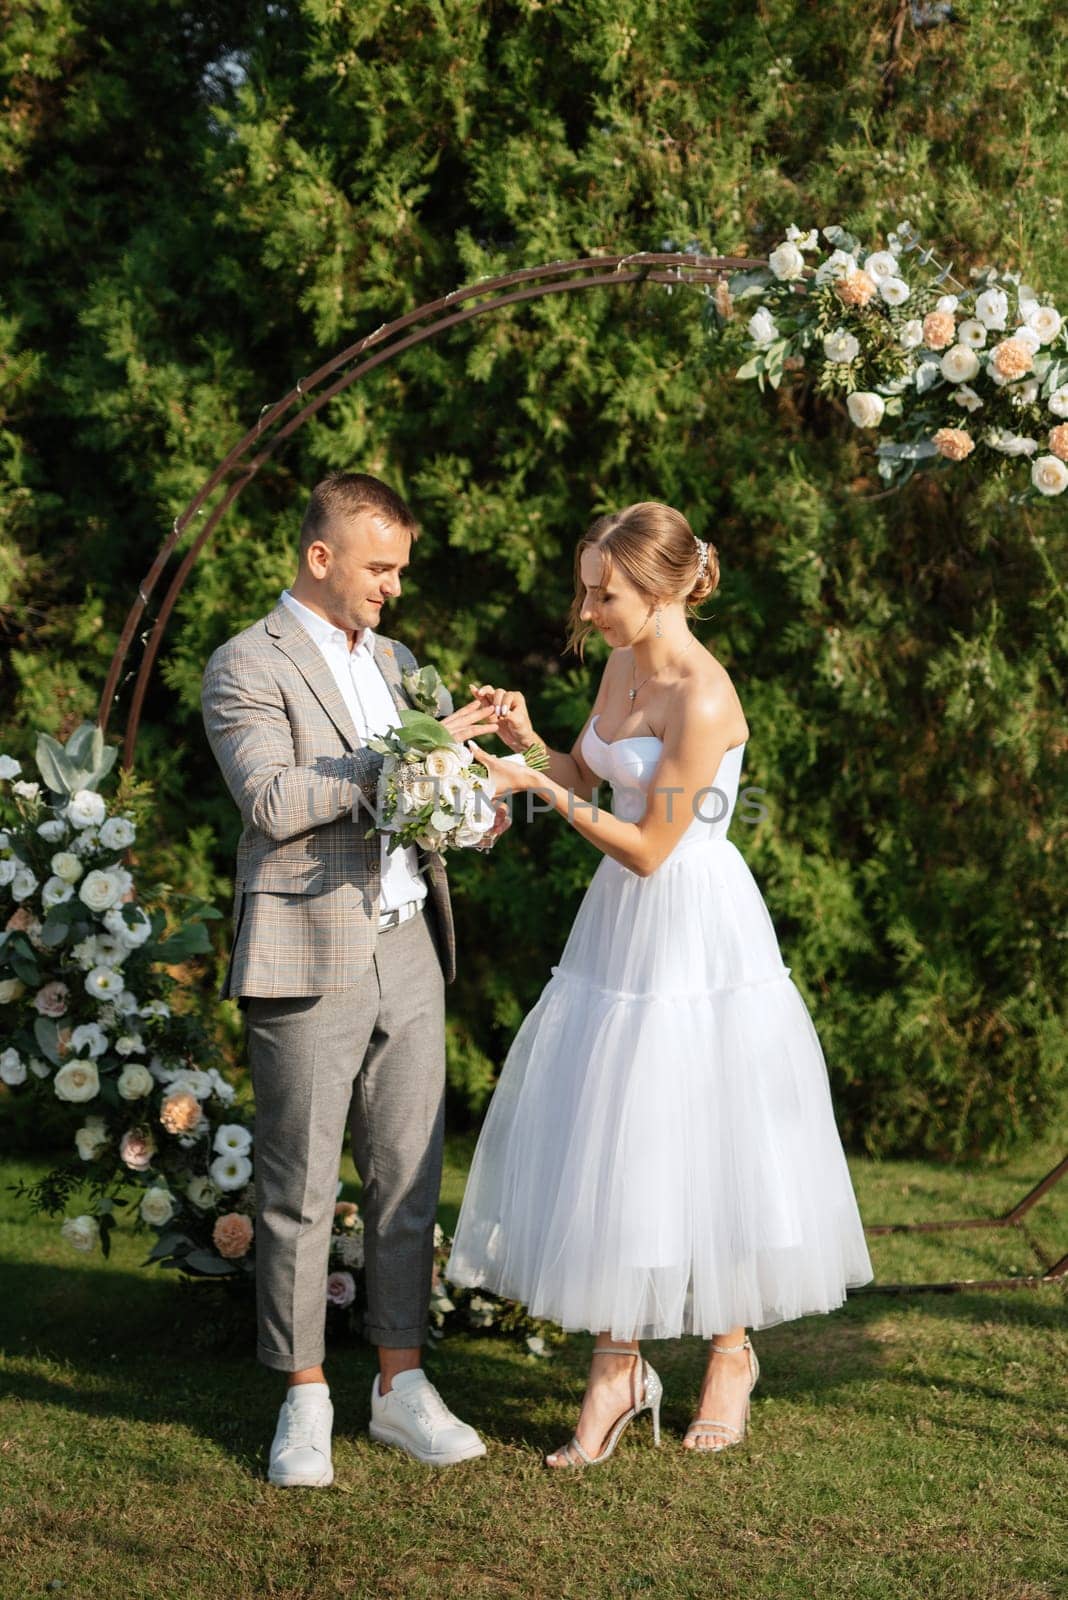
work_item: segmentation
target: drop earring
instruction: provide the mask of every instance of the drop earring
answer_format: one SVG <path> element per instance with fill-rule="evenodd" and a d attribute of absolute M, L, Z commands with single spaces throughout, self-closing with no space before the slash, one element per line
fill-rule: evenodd
<path fill-rule="evenodd" d="M 658 638 L 662 637 L 661 609 L 658 605 L 655 610 L 655 636 Z"/>

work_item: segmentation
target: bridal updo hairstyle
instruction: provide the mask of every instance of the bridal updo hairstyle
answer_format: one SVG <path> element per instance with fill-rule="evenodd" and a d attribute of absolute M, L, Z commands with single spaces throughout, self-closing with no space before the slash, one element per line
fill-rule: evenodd
<path fill-rule="evenodd" d="M 648 598 L 650 604 L 681 601 L 692 610 L 717 590 L 720 572 L 717 550 L 709 541 L 707 568 L 700 574 L 700 548 L 688 521 L 680 512 L 662 502 L 638 502 L 596 519 L 578 544 L 574 562 L 575 594 L 569 614 L 568 648 L 581 655 L 593 625 L 580 619 L 585 590 L 581 576 L 581 556 L 592 547 L 599 548 L 602 558 L 601 584 L 606 587 L 616 566 L 630 582 Z"/>

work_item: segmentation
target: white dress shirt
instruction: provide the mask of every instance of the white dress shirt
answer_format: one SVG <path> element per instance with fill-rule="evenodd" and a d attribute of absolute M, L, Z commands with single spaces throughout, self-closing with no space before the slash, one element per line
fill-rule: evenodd
<path fill-rule="evenodd" d="M 375 635 L 370 628 L 362 629 L 356 646 L 350 650 L 346 633 L 283 590 L 280 599 L 290 609 L 317 646 L 334 679 L 362 742 L 400 724 L 399 713 L 391 692 L 374 659 Z M 426 882 L 419 870 L 418 850 L 413 846 L 388 851 L 389 835 L 383 835 L 381 842 L 381 873 L 380 914 L 427 898 Z"/>

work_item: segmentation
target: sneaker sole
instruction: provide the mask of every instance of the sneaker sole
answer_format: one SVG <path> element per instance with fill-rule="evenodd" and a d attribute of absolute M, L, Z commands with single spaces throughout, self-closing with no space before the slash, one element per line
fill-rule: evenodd
<path fill-rule="evenodd" d="M 397 1448 L 423 1464 L 434 1466 L 449 1466 L 485 1456 L 487 1446 L 480 1440 L 463 1450 L 444 1455 L 438 1454 L 425 1454 L 418 1451 L 405 1436 L 376 1423 L 370 1423 L 369 1432 L 371 1440 Z"/>
<path fill-rule="evenodd" d="M 273 1486 L 286 1488 L 309 1487 L 330 1487 L 334 1481 L 334 1473 L 332 1467 L 328 1473 L 316 1478 L 305 1476 L 297 1476 L 289 1477 L 268 1475 L 267 1481 Z"/>

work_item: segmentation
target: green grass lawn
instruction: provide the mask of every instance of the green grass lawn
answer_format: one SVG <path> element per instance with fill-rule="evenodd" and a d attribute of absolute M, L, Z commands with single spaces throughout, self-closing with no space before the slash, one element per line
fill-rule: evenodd
<path fill-rule="evenodd" d="M 1063 1289 L 886 1297 L 857 1293 L 839 1313 L 780 1326 L 755 1336 L 763 1368 L 746 1443 L 702 1460 L 679 1448 L 703 1362 L 697 1340 L 648 1347 L 666 1385 L 664 1445 L 654 1452 L 646 1416 L 606 1467 L 572 1475 L 545 1471 L 540 1455 L 568 1437 L 584 1382 L 590 1340 L 576 1337 L 548 1361 L 500 1340 L 456 1336 L 430 1352 L 427 1365 L 449 1401 L 488 1437 L 487 1458 L 436 1474 L 366 1438 L 373 1353 L 358 1344 L 333 1348 L 328 1365 L 336 1411 L 334 1489 L 279 1492 L 262 1477 L 280 1394 L 278 1378 L 255 1363 L 251 1336 L 214 1344 L 216 1290 L 140 1269 L 145 1239 L 120 1236 L 110 1262 L 71 1253 L 53 1221 L 29 1218 L 6 1190 L 0 1193 L 0 1595 L 217 1600 L 249 1597 L 658 1596 L 1004 1600 L 1051 1600 L 1066 1594 L 1063 1517 L 1067 1498 Z M 954 1171 L 919 1162 L 850 1163 L 867 1223 L 998 1213 L 1015 1201 L 1061 1154 L 1053 1141 L 994 1171 Z M 1033 1246 L 1052 1259 L 1068 1248 L 1068 1181 L 1032 1211 L 1028 1229 L 871 1240 L 879 1281 L 976 1278 L 1034 1269 Z M 469 1145 L 452 1144 L 440 1215 L 446 1228 L 455 1220 Z M 6 1181 L 39 1168 L 8 1164 Z"/>

